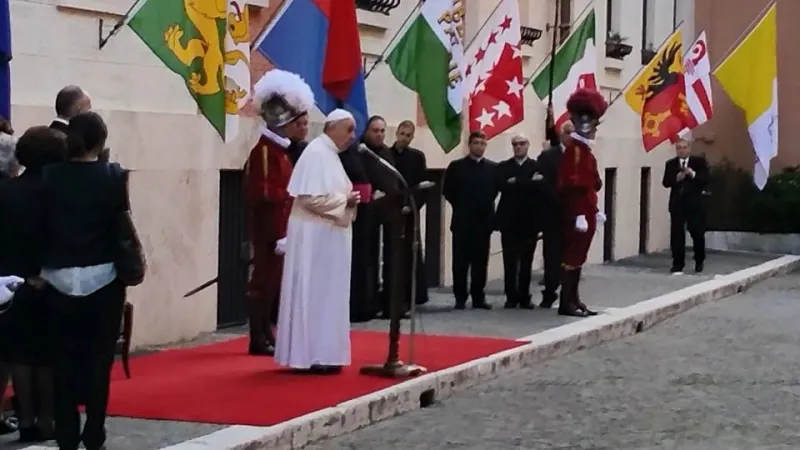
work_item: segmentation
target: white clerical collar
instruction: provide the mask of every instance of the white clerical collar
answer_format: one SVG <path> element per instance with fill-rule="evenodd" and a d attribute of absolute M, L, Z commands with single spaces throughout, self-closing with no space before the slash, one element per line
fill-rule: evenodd
<path fill-rule="evenodd" d="M 483 157 L 478 157 L 471 155 L 469 155 L 469 159 L 470 158 L 474 161 L 479 163 L 485 158 Z"/>
<path fill-rule="evenodd" d="M 69 121 L 65 119 L 59 117 L 55 117 L 57 118 L 53 119 L 54 122 L 58 122 L 63 124 L 65 125 L 69 125 Z"/>
<path fill-rule="evenodd" d="M 583 143 L 590 147 L 590 148 L 594 146 L 595 142 L 594 140 L 590 139 L 587 138 L 575 132 L 571 132 L 573 133 L 570 133 L 570 137 Z"/>
<path fill-rule="evenodd" d="M 518 158 L 514 157 L 515 162 L 519 165 L 522 165 L 529 160 L 528 156 L 526 154 L 526 156 L 522 158 Z"/>
<path fill-rule="evenodd" d="M 285 137 L 281 136 L 270 130 L 266 127 L 262 127 L 260 131 L 264 137 L 285 149 L 289 147 L 291 143 L 291 140 Z"/>

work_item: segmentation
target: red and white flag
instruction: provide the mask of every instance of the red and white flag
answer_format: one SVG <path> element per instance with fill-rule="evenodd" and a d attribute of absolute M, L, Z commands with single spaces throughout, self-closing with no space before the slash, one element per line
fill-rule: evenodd
<path fill-rule="evenodd" d="M 517 0 L 503 0 L 487 21 L 483 31 L 474 44 L 477 48 L 468 50 L 471 54 L 464 72 L 466 79 L 466 91 L 469 95 L 469 131 L 484 131 L 488 140 L 523 120 L 524 116 L 523 90 L 524 86 L 521 51 L 521 39 L 519 6 Z"/>
<path fill-rule="evenodd" d="M 705 31 L 703 31 L 692 45 L 684 60 L 684 75 L 687 103 L 690 111 L 695 120 L 697 125 L 703 124 L 713 116 L 713 108 L 711 84 L 711 68 Z M 686 128 L 680 132 L 680 136 L 684 136 L 690 129 Z"/>

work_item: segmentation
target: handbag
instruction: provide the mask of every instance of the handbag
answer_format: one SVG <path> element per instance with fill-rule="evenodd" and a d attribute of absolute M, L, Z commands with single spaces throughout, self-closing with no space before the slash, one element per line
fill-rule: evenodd
<path fill-rule="evenodd" d="M 115 256 L 114 261 L 117 277 L 127 288 L 139 285 L 144 281 L 147 265 L 144 250 L 131 216 L 128 188 L 128 173 L 122 169 L 120 164 L 109 164 L 110 171 L 120 180 L 123 208 L 114 219 L 114 226 Z"/>

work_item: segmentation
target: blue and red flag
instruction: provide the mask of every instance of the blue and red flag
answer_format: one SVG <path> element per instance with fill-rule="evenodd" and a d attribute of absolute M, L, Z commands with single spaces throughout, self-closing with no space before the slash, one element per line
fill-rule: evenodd
<path fill-rule="evenodd" d="M 278 68 L 296 73 L 305 79 L 314 92 L 318 108 L 326 115 L 338 107 L 346 109 L 356 117 L 358 135 L 363 132 L 368 116 L 363 65 L 356 14 L 355 2 L 348 0 L 286 0 L 254 47 Z"/>
<path fill-rule="evenodd" d="M 11 37 L 9 0 L 0 0 L 0 116 L 10 120 L 10 61 L 12 57 L 11 48 Z"/>

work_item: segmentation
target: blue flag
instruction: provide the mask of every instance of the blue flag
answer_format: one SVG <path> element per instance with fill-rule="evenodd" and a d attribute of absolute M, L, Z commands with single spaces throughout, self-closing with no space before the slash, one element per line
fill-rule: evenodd
<path fill-rule="evenodd" d="M 10 62 L 12 57 L 11 48 L 11 37 L 9 0 L 0 0 L 0 116 L 10 120 Z"/>

